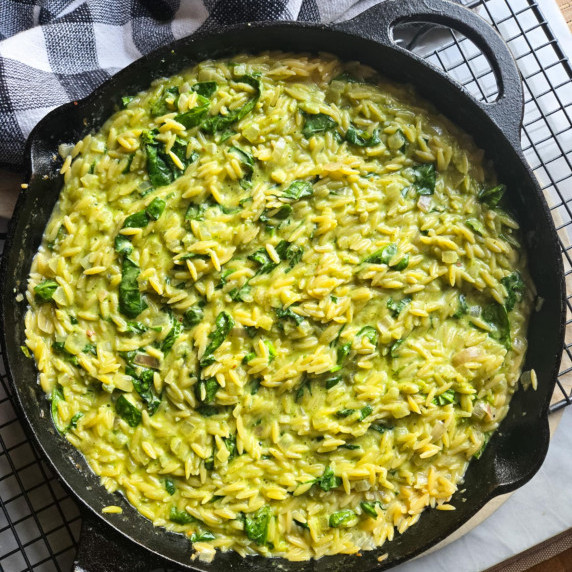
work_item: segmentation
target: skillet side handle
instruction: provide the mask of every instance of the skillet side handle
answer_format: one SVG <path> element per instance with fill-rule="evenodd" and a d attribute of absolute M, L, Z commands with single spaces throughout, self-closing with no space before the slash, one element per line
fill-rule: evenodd
<path fill-rule="evenodd" d="M 517 149 L 521 149 L 520 134 L 524 110 L 524 104 L 522 80 L 516 63 L 507 45 L 496 31 L 483 19 L 469 9 L 447 0 L 384 0 L 350 20 L 336 24 L 332 28 L 359 35 L 404 52 L 418 60 L 422 59 L 394 43 L 393 28 L 396 24 L 417 22 L 430 23 L 449 27 L 463 34 L 479 48 L 490 63 L 498 85 L 499 93 L 497 99 L 492 102 L 475 101 L 492 120 Z M 435 68 L 437 72 L 451 80 L 443 70 Z"/>
<path fill-rule="evenodd" d="M 122 539 L 113 537 L 110 529 L 88 513 L 82 513 L 82 523 L 78 551 L 72 568 L 72 572 L 147 572 L 156 567 L 161 567 L 165 564 L 151 557 L 146 553 Z"/>

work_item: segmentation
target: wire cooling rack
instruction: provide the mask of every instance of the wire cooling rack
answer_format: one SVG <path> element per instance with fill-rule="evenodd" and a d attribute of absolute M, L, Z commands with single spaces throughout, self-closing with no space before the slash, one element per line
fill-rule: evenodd
<path fill-rule="evenodd" d="M 487 0 L 461 1 L 493 24 L 507 42 L 518 62 L 525 83 L 525 118 L 521 137 L 525 156 L 538 179 L 551 209 L 561 242 L 567 286 L 572 284 L 572 70 L 536 3 L 530 0 Z M 17 417 L 2 360 L 0 360 L 0 571 L 17 572 L 24 570 L 65 572 L 71 569 L 77 546 L 81 521 L 79 510 L 27 439 Z M 477 98 L 492 101 L 497 93 L 497 85 L 490 65 L 475 45 L 464 37 L 448 30 L 417 26 L 400 32 L 402 43 L 448 73 Z M 568 326 L 558 384 L 552 403 L 552 411 L 572 403 L 572 327 Z M 572 325 L 572 294 L 567 301 L 567 326 Z M 6 237 L 6 224 L 0 221 L 0 253 Z"/>

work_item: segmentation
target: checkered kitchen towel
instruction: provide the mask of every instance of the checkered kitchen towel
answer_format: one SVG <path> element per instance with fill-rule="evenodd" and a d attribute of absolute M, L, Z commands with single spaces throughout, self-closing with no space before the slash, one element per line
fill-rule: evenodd
<path fill-rule="evenodd" d="M 332 22 L 352 17 L 379 0 L 0 0 L 0 165 L 17 167 L 22 164 L 25 140 L 36 123 L 52 109 L 66 102 L 84 97 L 112 75 L 142 55 L 160 46 L 190 34 L 199 29 L 210 29 L 240 22 L 266 20 L 288 20 Z"/>

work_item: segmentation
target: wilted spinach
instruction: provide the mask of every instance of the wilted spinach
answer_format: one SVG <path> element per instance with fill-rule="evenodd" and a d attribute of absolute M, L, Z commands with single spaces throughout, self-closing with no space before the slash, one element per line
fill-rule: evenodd
<path fill-rule="evenodd" d="M 215 329 L 209 335 L 210 341 L 201 359 L 200 363 L 201 367 L 204 367 L 211 364 L 215 361 L 213 354 L 223 342 L 234 326 L 234 321 L 230 315 L 226 312 L 222 310 L 218 315 L 215 321 Z"/>
<path fill-rule="evenodd" d="M 134 428 L 138 426 L 141 422 L 142 418 L 142 414 L 140 410 L 128 400 L 124 395 L 120 395 L 117 399 L 115 403 L 115 409 L 118 415 L 126 421 L 130 427 Z"/>

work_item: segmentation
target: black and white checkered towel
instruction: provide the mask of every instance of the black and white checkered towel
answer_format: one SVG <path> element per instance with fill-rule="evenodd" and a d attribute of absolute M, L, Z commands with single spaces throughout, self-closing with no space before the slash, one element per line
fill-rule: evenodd
<path fill-rule="evenodd" d="M 17 167 L 22 164 L 25 140 L 36 123 L 52 109 L 66 102 L 84 97 L 112 75 L 144 54 L 158 47 L 202 29 L 249 21 L 272 20 L 290 20 L 331 22 L 351 17 L 380 0 L 0 0 L 0 165 Z"/>

